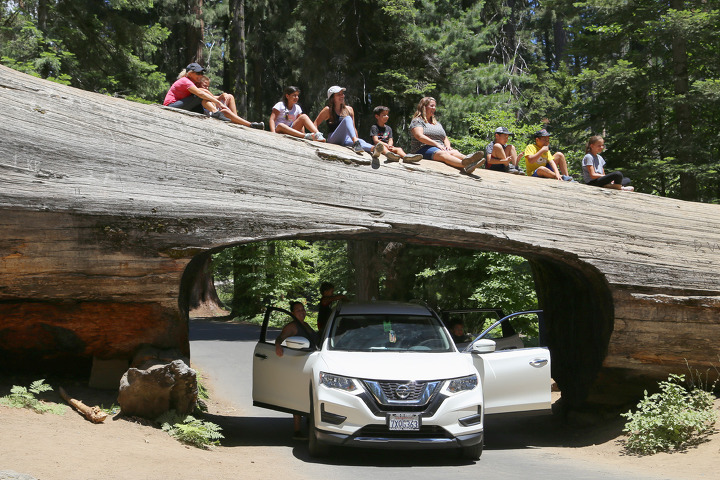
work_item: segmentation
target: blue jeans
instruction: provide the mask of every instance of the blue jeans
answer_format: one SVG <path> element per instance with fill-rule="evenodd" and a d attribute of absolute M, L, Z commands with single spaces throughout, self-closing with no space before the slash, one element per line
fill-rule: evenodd
<path fill-rule="evenodd" d="M 195 95 L 191 95 L 168 105 L 166 106 L 170 107 L 193 111 L 197 111 L 201 104 L 201 99 Z M 202 110 L 200 108 L 200 113 Z"/>
<path fill-rule="evenodd" d="M 352 117 L 345 116 L 334 131 L 330 135 L 327 139 L 327 142 L 338 145 L 349 146 L 349 147 L 353 145 L 353 141 L 352 139 L 355 135 L 355 129 Z M 358 138 L 359 141 L 364 151 L 369 152 L 372 150 L 372 145 L 362 139 Z"/>

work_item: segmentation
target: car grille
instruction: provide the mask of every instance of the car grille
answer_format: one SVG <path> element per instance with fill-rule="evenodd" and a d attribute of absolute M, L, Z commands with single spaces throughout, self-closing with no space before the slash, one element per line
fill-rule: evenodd
<path fill-rule="evenodd" d="M 399 439 L 406 438 L 436 438 L 440 439 L 445 438 L 453 438 L 444 428 L 437 426 L 421 426 L 419 431 L 399 431 L 391 430 L 385 425 L 367 425 L 354 433 L 354 437 L 375 437 L 395 438 Z"/>
<path fill-rule="evenodd" d="M 432 398 L 439 389 L 443 381 L 408 382 L 388 381 L 363 380 L 363 383 L 372 394 L 378 404 L 382 405 L 405 406 L 423 406 L 429 403 Z"/>

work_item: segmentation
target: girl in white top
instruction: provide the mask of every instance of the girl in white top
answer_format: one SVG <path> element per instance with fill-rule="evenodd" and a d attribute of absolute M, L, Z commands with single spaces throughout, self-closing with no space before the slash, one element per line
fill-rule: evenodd
<path fill-rule="evenodd" d="M 300 91 L 298 87 L 293 86 L 289 86 L 284 89 L 282 100 L 273 106 L 272 112 L 269 121 L 270 131 L 290 135 L 295 137 L 324 142 L 326 141 L 324 137 L 306 114 L 302 113 L 302 109 L 298 104 Z M 305 134 L 305 129 L 311 131 Z"/>

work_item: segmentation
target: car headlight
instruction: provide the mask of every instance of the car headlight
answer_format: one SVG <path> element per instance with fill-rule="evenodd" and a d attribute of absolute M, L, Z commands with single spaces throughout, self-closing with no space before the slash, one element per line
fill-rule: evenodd
<path fill-rule="evenodd" d="M 348 392 L 352 392 L 356 390 L 357 386 L 352 378 L 331 374 L 324 372 L 320 372 L 319 377 L 319 383 L 327 387 L 336 389 Z"/>
<path fill-rule="evenodd" d="M 478 383 L 478 378 L 476 374 L 472 375 L 455 379 L 449 381 L 446 390 L 448 393 L 453 394 L 460 393 L 460 392 L 472 390 L 477 387 Z"/>

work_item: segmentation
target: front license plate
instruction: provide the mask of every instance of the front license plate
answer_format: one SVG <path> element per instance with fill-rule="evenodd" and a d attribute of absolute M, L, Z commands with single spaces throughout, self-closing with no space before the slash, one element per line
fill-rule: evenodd
<path fill-rule="evenodd" d="M 390 431 L 419 431 L 421 424 L 421 419 L 420 414 L 412 413 L 388 413 L 388 426 Z"/>

